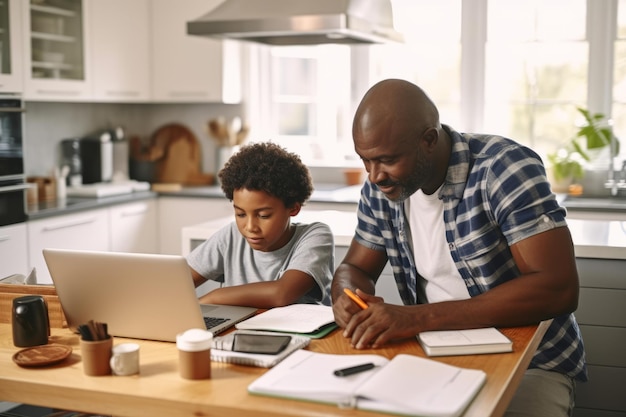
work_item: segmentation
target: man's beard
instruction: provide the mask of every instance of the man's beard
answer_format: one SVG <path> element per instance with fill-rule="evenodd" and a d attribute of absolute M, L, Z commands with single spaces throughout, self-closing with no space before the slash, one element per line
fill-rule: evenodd
<path fill-rule="evenodd" d="M 422 188 L 432 177 L 433 173 L 433 163 L 425 157 L 418 157 L 415 168 L 407 178 L 403 181 L 394 182 L 390 181 L 386 182 L 384 181 L 379 184 L 382 185 L 396 185 L 400 187 L 400 193 L 395 197 L 385 196 L 390 200 L 396 202 L 400 202 L 405 200 L 418 190 Z"/>

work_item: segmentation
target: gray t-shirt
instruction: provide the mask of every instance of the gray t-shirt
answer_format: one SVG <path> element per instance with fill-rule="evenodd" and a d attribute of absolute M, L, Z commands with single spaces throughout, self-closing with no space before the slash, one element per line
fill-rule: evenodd
<path fill-rule="evenodd" d="M 309 224 L 294 223 L 296 230 L 290 241 L 280 249 L 270 252 L 263 252 L 252 249 L 236 227 L 237 223 L 233 222 L 219 230 L 191 252 L 186 259 L 192 268 L 206 279 L 221 282 L 226 286 L 232 286 L 280 279 L 286 270 L 299 270 L 313 277 L 317 285 L 297 302 L 330 305 L 330 285 L 334 269 L 334 245 L 333 236 L 328 226 L 320 221 Z"/>

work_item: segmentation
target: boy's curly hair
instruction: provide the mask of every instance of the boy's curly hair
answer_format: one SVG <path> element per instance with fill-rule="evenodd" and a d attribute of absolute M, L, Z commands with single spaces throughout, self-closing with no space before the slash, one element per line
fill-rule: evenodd
<path fill-rule="evenodd" d="M 234 191 L 240 189 L 263 191 L 283 201 L 285 207 L 290 207 L 297 203 L 303 204 L 310 196 L 313 190 L 312 180 L 308 168 L 302 163 L 300 158 L 297 154 L 288 152 L 278 145 L 270 142 L 263 142 L 244 146 L 227 161 L 224 167 L 218 174 L 222 189 L 228 199 L 232 201 Z"/>

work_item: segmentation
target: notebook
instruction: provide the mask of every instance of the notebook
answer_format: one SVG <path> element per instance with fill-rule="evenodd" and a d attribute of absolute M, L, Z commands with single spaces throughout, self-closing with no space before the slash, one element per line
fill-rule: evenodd
<path fill-rule="evenodd" d="M 216 335 L 256 313 L 256 309 L 251 307 L 199 304 L 190 271 L 184 256 L 52 249 L 43 249 L 43 254 L 67 320 L 69 328 L 76 331 L 78 326 L 92 320 L 108 324 L 108 333 L 114 336 L 164 341 L 175 341 L 177 334 L 191 328 L 208 328 Z M 210 328 L 205 324 L 206 320 L 218 321 L 216 325 Z"/>

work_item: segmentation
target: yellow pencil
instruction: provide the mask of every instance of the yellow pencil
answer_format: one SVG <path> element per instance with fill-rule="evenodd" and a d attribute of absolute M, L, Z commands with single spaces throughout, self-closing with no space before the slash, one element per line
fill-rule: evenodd
<path fill-rule="evenodd" d="M 357 305 L 363 309 L 367 309 L 368 308 L 368 304 L 366 303 L 357 295 L 348 288 L 344 288 L 344 293 L 356 303 Z"/>

